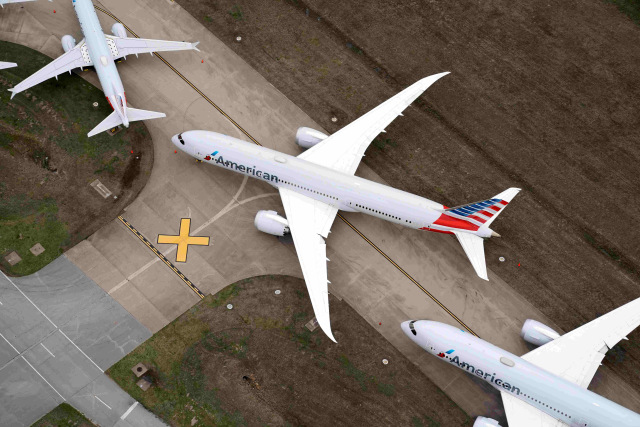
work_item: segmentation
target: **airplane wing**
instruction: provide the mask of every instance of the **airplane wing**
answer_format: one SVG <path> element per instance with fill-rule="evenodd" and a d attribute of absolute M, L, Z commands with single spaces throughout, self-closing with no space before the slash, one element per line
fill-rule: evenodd
<path fill-rule="evenodd" d="M 450 73 L 446 72 L 427 77 L 417 82 L 391 98 L 303 153 L 298 157 L 317 164 L 348 174 L 354 174 L 359 165 L 364 153 L 374 138 L 378 135 L 418 97 L 430 86 L 442 77 Z"/>
<path fill-rule="evenodd" d="M 522 356 L 522 358 L 552 373 L 581 386 L 587 388 L 601 363 L 606 353 L 628 334 L 640 325 L 640 297 L 536 349 Z"/>
<path fill-rule="evenodd" d="M 16 3 L 20 3 L 30 1 L 37 1 L 35 0 L 0 0 L 0 7 L 4 7 L 4 4 Z M 49 0 L 50 2 L 53 0 Z"/>
<path fill-rule="evenodd" d="M 2 69 L 6 69 L 10 68 L 17 67 L 17 65 L 16 63 L 4 62 L 0 62 L 0 70 Z"/>
<path fill-rule="evenodd" d="M 558 427 L 567 426 L 567 424 L 554 418 L 549 415 L 526 403 L 505 392 L 501 392 L 503 403 L 509 426 L 545 427 Z"/>
<path fill-rule="evenodd" d="M 21 82 L 13 88 L 8 90 L 12 92 L 11 99 L 17 94 L 53 77 L 56 77 L 61 74 L 80 67 L 87 67 L 93 65 L 86 49 L 84 39 L 74 47 L 74 48 L 55 59 L 44 67 Z"/>
<path fill-rule="evenodd" d="M 112 52 L 113 58 L 119 58 L 134 54 L 150 53 L 168 51 L 191 50 L 198 50 L 197 46 L 200 42 L 190 43 L 186 42 L 170 41 L 135 38 L 124 38 L 108 35 L 106 35 L 107 42 Z"/>
<path fill-rule="evenodd" d="M 326 237 L 337 212 L 337 208 L 331 206 L 284 188 L 280 188 L 279 190 L 294 243 L 310 298 L 318 323 L 324 332 L 332 341 L 336 342 L 331 330 L 329 313 L 326 246 L 323 236 Z"/>

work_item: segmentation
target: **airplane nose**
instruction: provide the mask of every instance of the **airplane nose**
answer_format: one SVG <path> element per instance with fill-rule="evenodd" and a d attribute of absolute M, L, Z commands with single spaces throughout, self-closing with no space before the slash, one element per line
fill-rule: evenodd
<path fill-rule="evenodd" d="M 410 337 L 412 336 L 411 331 L 410 333 L 409 325 L 410 321 L 406 321 L 401 323 L 401 328 L 406 335 Z"/>
<path fill-rule="evenodd" d="M 172 143 L 177 146 L 180 146 L 180 143 L 178 139 L 178 135 L 177 134 L 175 135 L 171 138 Z"/>

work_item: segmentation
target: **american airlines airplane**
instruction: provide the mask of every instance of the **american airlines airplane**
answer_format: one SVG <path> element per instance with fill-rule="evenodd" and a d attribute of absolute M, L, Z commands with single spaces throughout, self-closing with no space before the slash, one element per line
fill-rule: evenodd
<path fill-rule="evenodd" d="M 217 133 L 198 130 L 184 132 L 172 138 L 173 143 L 181 150 L 202 161 L 264 181 L 278 188 L 287 218 L 280 217 L 275 211 L 258 211 L 254 223 L 258 230 L 278 236 L 291 232 L 318 323 L 329 338 L 335 341 L 330 328 L 328 300 L 327 262 L 325 242 L 338 210 L 364 213 L 411 228 L 455 235 L 462 245 L 476 272 L 481 278 L 488 280 L 485 262 L 483 244 L 485 238 L 499 235 L 488 228 L 518 192 L 518 188 L 511 188 L 490 199 L 453 208 L 388 186 L 354 176 L 366 149 L 377 135 L 381 132 L 433 83 L 448 73 L 442 73 L 422 79 L 329 137 L 310 128 L 298 128 L 295 142 L 308 150 L 296 157 Z"/>
<path fill-rule="evenodd" d="M 4 62 L 0 62 L 0 70 L 2 69 L 6 69 L 10 68 L 17 67 L 17 65 L 16 63 Z"/>
<path fill-rule="evenodd" d="M 124 26 L 120 23 L 115 23 L 112 27 L 113 36 L 104 34 L 91 0 L 72 0 L 75 11 L 85 38 L 77 44 L 72 36 L 66 34 L 61 40 L 64 54 L 10 90 L 13 96 L 48 79 L 77 68 L 94 66 L 106 97 L 114 112 L 89 133 L 90 137 L 113 128 L 121 124 L 128 128 L 130 122 L 165 117 L 164 113 L 128 108 L 123 86 L 115 64 L 115 60 L 134 54 L 182 50 L 197 50 L 197 43 L 167 41 L 133 38 L 128 38 Z"/>
<path fill-rule="evenodd" d="M 640 427 L 640 415 L 588 390 L 591 381 L 607 352 L 640 325 L 640 297 L 562 336 L 542 323 L 529 319 L 524 324 L 521 334 L 525 341 L 540 347 L 520 357 L 514 355 L 455 327 L 437 322 L 424 320 L 403 322 L 401 326 L 407 336 L 426 351 L 487 382 L 501 393 L 509 427 Z M 496 420 L 478 416 L 473 427 L 494 427 L 499 425 Z"/>
<path fill-rule="evenodd" d="M 29 2 L 32 1 L 37 1 L 35 0 L 0 0 L 0 7 L 4 8 L 5 3 L 6 4 L 15 3 Z M 50 2 L 53 0 L 49 0 Z"/>

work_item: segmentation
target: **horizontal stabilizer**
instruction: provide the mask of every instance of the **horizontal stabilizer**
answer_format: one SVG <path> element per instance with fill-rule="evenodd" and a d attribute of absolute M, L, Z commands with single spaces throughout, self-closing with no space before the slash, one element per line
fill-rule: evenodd
<path fill-rule="evenodd" d="M 166 117 L 166 114 L 158 112 L 143 110 L 132 108 L 127 108 L 127 116 L 130 122 L 137 121 L 147 120 Z"/>
<path fill-rule="evenodd" d="M 88 137 L 91 137 L 102 132 L 107 131 L 113 128 L 122 124 L 122 120 L 116 111 L 114 111 L 97 126 L 93 130 L 88 133 Z"/>
<path fill-rule="evenodd" d="M 481 278 L 488 281 L 484 250 L 483 246 L 484 242 L 483 238 L 473 234 L 462 232 L 454 232 L 454 233 L 462 246 L 477 274 Z"/>
<path fill-rule="evenodd" d="M 488 227 L 497 217 L 517 194 L 521 190 L 518 188 L 510 188 L 506 190 L 490 199 L 447 209 L 444 212 L 446 215 L 465 220 L 474 224 L 480 227 Z"/>

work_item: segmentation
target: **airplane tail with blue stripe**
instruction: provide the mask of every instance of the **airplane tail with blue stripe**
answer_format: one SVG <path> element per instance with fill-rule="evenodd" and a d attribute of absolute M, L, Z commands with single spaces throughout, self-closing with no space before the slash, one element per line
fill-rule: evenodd
<path fill-rule="evenodd" d="M 477 275 L 484 280 L 488 280 L 484 251 L 484 237 L 494 236 L 499 237 L 501 236 L 488 228 L 490 225 L 518 193 L 521 190 L 517 188 L 510 188 L 490 199 L 456 207 L 445 209 L 444 214 L 451 217 L 466 221 L 478 227 L 476 233 L 465 231 L 453 231 L 469 259 Z"/>
<path fill-rule="evenodd" d="M 471 222 L 481 228 L 490 226 L 490 225 L 504 209 L 513 198 L 517 195 L 520 190 L 519 188 L 510 188 L 506 190 L 490 199 L 482 201 L 447 209 L 443 212 L 450 216 Z"/>

